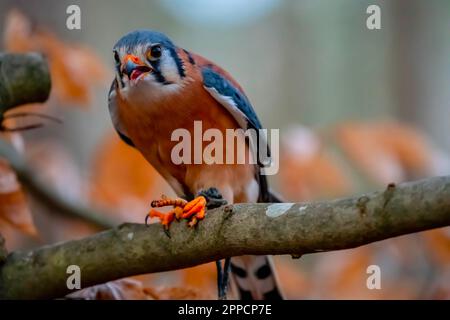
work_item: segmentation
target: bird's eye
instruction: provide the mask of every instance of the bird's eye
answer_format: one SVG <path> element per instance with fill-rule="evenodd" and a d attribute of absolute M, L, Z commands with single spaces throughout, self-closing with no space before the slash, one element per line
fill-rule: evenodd
<path fill-rule="evenodd" d="M 150 60 L 156 60 L 160 58 L 162 54 L 162 50 L 161 45 L 157 44 L 156 44 L 152 46 L 151 47 L 147 52 L 147 58 Z"/>
<path fill-rule="evenodd" d="M 114 51 L 114 58 L 116 65 L 118 65 L 122 62 L 120 62 L 120 58 L 118 52 L 116 51 Z"/>

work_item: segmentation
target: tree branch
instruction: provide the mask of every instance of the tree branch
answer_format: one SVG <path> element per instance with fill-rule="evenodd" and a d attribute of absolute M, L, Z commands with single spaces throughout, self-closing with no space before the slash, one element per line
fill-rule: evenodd
<path fill-rule="evenodd" d="M 4 118 L 4 113 L 9 110 L 17 106 L 28 103 L 42 102 L 46 101 L 49 95 L 51 86 L 50 74 L 47 62 L 42 55 L 35 53 L 18 54 L 0 53 L 0 130 L 2 129 L 1 124 Z M 105 215 L 71 202 L 58 195 L 56 191 L 52 189 L 35 177 L 25 162 L 16 150 L 4 140 L 0 139 L 0 157 L 5 158 L 15 171 L 21 183 L 39 200 L 51 210 L 68 216 L 82 219 L 102 229 L 114 227 L 117 223 L 110 219 Z"/>
<path fill-rule="evenodd" d="M 194 229 L 187 228 L 185 223 L 173 223 L 171 227 L 171 238 L 166 236 L 160 225 L 125 224 L 82 240 L 71 241 L 26 252 L 12 252 L 0 270 L 0 298 L 53 298 L 60 297 L 70 292 L 66 286 L 66 267 L 73 264 L 80 266 L 82 286 L 85 287 L 132 275 L 179 269 L 232 256 L 251 254 L 302 254 L 350 248 L 401 235 L 450 225 L 450 177 L 437 177 L 416 182 L 402 184 L 398 186 L 390 185 L 386 190 L 350 198 L 306 204 L 241 204 L 231 205 L 210 211 L 205 219 Z"/>
<path fill-rule="evenodd" d="M 44 205 L 53 212 L 70 217 L 81 219 L 101 229 L 106 229 L 114 227 L 118 224 L 113 220 L 109 218 L 107 214 L 98 212 L 70 201 L 59 195 L 57 191 L 52 189 L 34 175 L 24 160 L 12 146 L 0 138 L 0 157 L 6 159 L 14 170 L 18 179 L 24 187 Z"/>
<path fill-rule="evenodd" d="M 0 118 L 3 117 L 4 112 L 16 106 L 28 103 L 41 102 L 46 101 L 49 95 L 51 86 L 50 75 L 46 60 L 38 53 L 15 54 L 5 53 L 0 53 Z"/>

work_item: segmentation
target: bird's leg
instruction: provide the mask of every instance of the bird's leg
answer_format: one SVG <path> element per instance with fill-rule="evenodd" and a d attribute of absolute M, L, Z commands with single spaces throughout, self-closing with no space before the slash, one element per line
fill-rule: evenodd
<path fill-rule="evenodd" d="M 216 261 L 217 270 L 218 282 L 218 299 L 221 300 L 227 300 L 227 294 L 229 281 L 229 277 L 231 264 L 231 258 L 226 258 L 224 263 L 223 270 L 222 268 L 221 261 Z"/>
<path fill-rule="evenodd" d="M 207 205 L 207 209 L 213 209 L 227 204 L 227 201 L 223 198 L 221 194 L 218 190 L 218 189 L 213 187 L 208 189 L 200 191 L 197 195 L 205 197 L 207 202 L 206 207 Z"/>
<path fill-rule="evenodd" d="M 223 276 L 223 271 L 222 267 L 221 260 L 217 260 L 216 262 L 217 276 L 217 282 L 218 294 L 219 300 L 221 300 L 222 292 L 221 288 L 223 288 L 222 284 Z"/>
<path fill-rule="evenodd" d="M 195 226 L 199 220 L 202 220 L 205 216 L 206 205 L 207 201 L 204 196 L 199 196 L 189 202 L 183 199 L 171 199 L 164 196 L 163 195 L 162 199 L 152 201 L 152 207 L 156 207 L 173 206 L 173 209 L 167 213 L 163 213 L 153 209 L 150 211 L 146 218 L 146 224 L 149 217 L 158 217 L 166 230 L 168 230 L 171 222 L 175 219 L 179 220 L 182 219 L 188 219 L 189 221 L 188 225 L 191 227 Z"/>
<path fill-rule="evenodd" d="M 155 209 L 151 209 L 147 215 L 145 219 L 146 226 L 149 218 L 158 217 L 161 223 L 166 231 L 168 230 L 171 223 L 174 219 L 178 220 L 183 212 L 183 208 L 187 203 L 187 201 L 183 199 L 170 199 L 163 195 L 160 200 L 156 200 L 152 201 L 151 206 L 154 208 L 158 208 L 166 206 L 173 206 L 173 209 L 166 213 L 161 212 Z"/>
<path fill-rule="evenodd" d="M 194 199 L 186 204 L 183 208 L 183 213 L 181 214 L 181 218 L 185 219 L 189 219 L 192 217 L 197 217 L 199 220 L 204 218 L 206 205 L 206 201 L 205 197 L 201 196 L 199 196 Z"/>
<path fill-rule="evenodd" d="M 186 219 L 190 220 L 188 224 L 190 227 L 194 227 L 197 223 L 205 217 L 206 209 L 214 209 L 227 204 L 227 202 L 216 188 L 210 188 L 199 192 L 196 198 L 189 202 L 182 199 L 171 199 L 164 196 L 159 200 L 152 201 L 152 208 L 156 207 L 173 206 L 173 209 L 167 213 L 163 213 L 153 209 L 149 213 L 146 217 L 146 225 L 148 218 L 157 217 L 161 220 L 161 223 L 164 227 L 165 231 L 169 230 L 170 223 L 174 220 Z M 230 258 L 225 259 L 223 270 L 222 268 L 221 261 L 216 261 L 218 282 L 218 295 L 220 300 L 227 300 L 227 295 L 228 283 L 230 268 Z"/>
<path fill-rule="evenodd" d="M 231 258 L 226 258 L 224 264 L 223 268 L 220 260 L 216 261 L 218 284 L 218 296 L 219 300 L 227 300 L 227 292 L 229 279 L 230 267 Z M 198 195 L 203 196 L 206 200 L 206 206 L 208 210 L 220 207 L 227 204 L 227 202 L 220 193 L 217 188 L 211 188 L 204 190 L 200 191 Z"/>
<path fill-rule="evenodd" d="M 147 215 L 145 221 L 145 222 L 147 226 L 148 218 L 152 218 L 155 217 L 159 218 L 161 223 L 166 231 L 167 230 L 168 230 L 171 223 L 174 220 L 176 215 L 175 210 L 172 210 L 166 213 L 161 212 L 154 209 L 151 209 L 149 213 Z"/>

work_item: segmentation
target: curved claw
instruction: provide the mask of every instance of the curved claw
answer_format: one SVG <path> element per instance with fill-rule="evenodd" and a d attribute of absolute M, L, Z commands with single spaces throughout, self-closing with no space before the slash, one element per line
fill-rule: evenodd
<path fill-rule="evenodd" d="M 198 216 L 197 214 L 201 213 L 203 219 L 204 215 L 204 211 L 206 206 L 206 198 L 202 196 L 199 196 L 185 205 L 183 209 L 184 213 L 180 216 L 184 219 L 190 218 L 190 217 L 194 215 Z"/>
<path fill-rule="evenodd" d="M 160 219 L 160 223 L 164 226 L 164 230 L 169 238 L 168 230 L 170 225 L 174 219 L 180 220 L 181 219 L 189 219 L 188 226 L 193 227 L 197 225 L 199 220 L 204 219 L 207 202 L 206 198 L 203 196 L 199 196 L 192 200 L 193 201 L 188 202 L 182 199 L 171 199 L 163 196 L 161 200 L 154 200 L 151 204 L 152 208 L 173 205 L 173 209 L 166 213 L 160 212 L 154 209 L 151 209 L 149 213 L 145 216 L 145 223 L 148 227 L 148 219 L 151 218 L 156 217 Z"/>

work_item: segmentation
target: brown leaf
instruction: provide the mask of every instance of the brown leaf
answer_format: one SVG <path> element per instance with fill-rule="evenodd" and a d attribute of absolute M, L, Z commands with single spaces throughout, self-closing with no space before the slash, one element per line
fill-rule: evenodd
<path fill-rule="evenodd" d="M 301 269 L 301 264 L 295 264 L 291 261 L 287 260 L 291 258 L 276 256 L 274 260 L 275 266 L 275 270 L 278 277 L 279 283 L 280 288 L 284 295 L 286 299 L 303 299 L 310 296 L 311 289 L 311 279 L 309 279 Z"/>
<path fill-rule="evenodd" d="M 144 290 L 147 294 L 158 300 L 197 300 L 212 299 L 211 297 L 206 295 L 203 291 L 195 288 L 177 287 L 172 287 L 170 288 L 161 288 L 157 290 L 152 290 L 148 288 Z"/>
<path fill-rule="evenodd" d="M 158 198 L 163 194 L 170 196 L 174 195 L 167 183 L 147 161 L 143 157 L 139 152 L 122 142 L 115 132 L 111 132 L 104 139 L 98 147 L 94 157 L 94 162 L 92 172 L 92 186 L 91 199 L 93 203 L 104 206 L 121 215 L 125 220 L 133 222 L 142 222 L 145 215 L 149 209 L 151 200 Z"/>
<path fill-rule="evenodd" d="M 91 102 L 92 94 L 92 89 L 96 84 L 100 84 L 106 81 L 108 73 L 106 68 L 100 58 L 90 49 L 84 46 L 66 44 L 55 37 L 52 33 L 45 31 L 41 31 L 36 37 L 38 44 L 46 54 L 49 60 L 52 80 L 52 91 L 59 100 L 68 103 L 77 103 L 81 105 L 87 105 Z"/>
<path fill-rule="evenodd" d="M 142 282 L 133 278 L 126 278 L 114 281 L 113 281 L 83 289 L 68 295 L 67 297 L 74 299 L 97 300 L 158 300 L 205 299 L 205 295 L 199 290 L 190 288 L 178 287 L 172 287 L 154 288 L 144 286 Z"/>
<path fill-rule="evenodd" d="M 3 36 L 3 40 L 4 46 L 7 51 L 14 52 L 25 52 L 32 51 L 35 47 L 32 28 L 30 21 L 19 11 L 13 8 L 7 15 L 5 21 Z"/>
<path fill-rule="evenodd" d="M 431 162 L 430 155 L 430 148 L 425 138 L 418 130 L 400 123 L 347 123 L 339 126 L 336 130 L 337 141 L 352 161 L 370 178 L 374 181 L 380 184 L 386 184 L 392 182 L 400 182 L 410 178 L 421 177 L 429 171 Z"/>
<path fill-rule="evenodd" d="M 0 158 L 0 220 L 27 234 L 35 236 L 37 232 L 33 223 L 31 214 L 25 196 L 14 172 L 5 160 Z"/>
<path fill-rule="evenodd" d="M 325 151 L 317 134 L 306 128 L 299 126 L 290 130 L 283 136 L 282 143 L 282 148 L 280 158 L 280 168 L 278 176 L 281 193 L 285 198 L 291 201 L 300 201 L 316 199 L 326 196 L 340 196 L 351 190 L 351 182 L 346 176 L 336 160 Z"/>
<path fill-rule="evenodd" d="M 426 247 L 427 245 L 428 250 L 437 263 L 441 265 L 450 267 L 450 227 L 442 228 L 434 230 L 427 231 L 423 233 L 423 238 L 424 236 Z"/>
<path fill-rule="evenodd" d="M 102 284 L 86 288 L 78 291 L 67 296 L 70 298 L 90 300 L 148 300 L 150 296 L 145 292 L 141 282 L 130 278 L 126 278 L 120 280 L 112 281 Z"/>
<path fill-rule="evenodd" d="M 52 89 L 51 96 L 66 104 L 88 105 L 91 101 L 94 87 L 100 84 L 104 84 L 109 77 L 108 69 L 100 58 L 90 49 L 84 46 L 78 45 L 68 44 L 60 40 L 51 32 L 39 26 L 33 26 L 27 18 L 19 10 L 11 10 L 8 14 L 5 21 L 4 35 L 4 44 L 7 51 L 16 52 L 23 52 L 34 51 L 44 53 L 49 61 L 52 80 Z"/>

